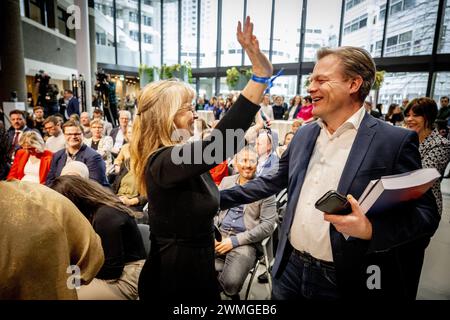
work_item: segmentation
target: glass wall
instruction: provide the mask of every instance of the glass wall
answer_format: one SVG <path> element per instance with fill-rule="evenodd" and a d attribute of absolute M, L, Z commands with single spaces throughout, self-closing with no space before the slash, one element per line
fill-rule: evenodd
<path fill-rule="evenodd" d="M 306 75 L 302 75 L 301 78 L 301 83 L 299 85 L 299 91 L 301 96 L 305 96 L 308 95 L 306 83 L 308 82 L 308 78 L 310 77 L 310 74 Z"/>
<path fill-rule="evenodd" d="M 198 21 L 197 16 L 198 9 L 197 4 L 197 0 L 182 0 L 181 13 L 181 63 L 190 62 L 193 67 L 197 67 L 197 25 Z"/>
<path fill-rule="evenodd" d="M 316 0 L 308 2 L 306 23 L 305 38 L 303 61 L 314 61 L 316 52 L 321 47 L 337 47 L 338 45 L 340 21 L 340 15 L 342 3 L 341 0 Z M 297 30 L 297 36 L 301 30 Z"/>
<path fill-rule="evenodd" d="M 218 0 L 201 0 L 201 8 L 200 31 L 200 67 L 216 67 L 216 59 L 217 27 Z"/>
<path fill-rule="evenodd" d="M 215 78 L 200 78 L 199 81 L 200 81 L 200 85 L 199 89 L 198 96 L 201 96 L 207 99 L 208 99 L 215 95 Z"/>
<path fill-rule="evenodd" d="M 222 2 L 222 13 L 221 17 L 222 21 L 221 31 L 222 35 L 221 48 L 221 66 L 237 66 L 242 64 L 242 49 L 236 38 L 236 28 L 238 21 L 242 21 L 244 8 L 244 0 L 227 0 Z M 267 24 L 267 21 L 263 23 Z"/>
<path fill-rule="evenodd" d="M 221 94 L 224 95 L 229 93 L 230 91 L 228 86 L 226 82 L 226 77 L 221 77 L 220 80 L 220 87 L 218 91 L 220 95 Z"/>
<path fill-rule="evenodd" d="M 140 61 L 139 52 L 139 35 L 138 12 L 138 8 L 137 1 L 116 0 L 116 23 L 117 45 L 118 64 L 121 65 L 134 67 L 139 66 Z"/>
<path fill-rule="evenodd" d="M 443 15 L 443 21 L 439 39 L 440 39 L 440 41 L 438 47 L 438 53 L 450 53 L 450 0 L 445 0 L 446 4 L 445 5 L 445 9 Z"/>
<path fill-rule="evenodd" d="M 259 45 L 262 52 L 269 56 L 270 42 L 270 36 L 271 24 L 272 0 L 247 0 L 247 15 L 251 17 L 253 21 L 254 25 L 254 33 L 257 37 L 259 41 Z M 251 65 L 250 61 L 246 54 L 244 65 Z M 236 27 L 233 28 L 236 30 Z"/>
<path fill-rule="evenodd" d="M 298 62 L 299 45 L 300 39 L 301 16 L 302 14 L 302 1 L 285 1 L 279 0 L 275 2 L 274 23 L 273 48 L 272 57 L 272 63 L 281 63 Z"/>
<path fill-rule="evenodd" d="M 285 102 L 288 103 L 290 98 L 296 94 L 297 77 L 298 76 L 295 75 L 291 76 L 281 76 L 276 79 L 274 83 L 272 88 L 270 89 L 270 93 L 274 95 L 280 95 L 285 97 Z"/>
<path fill-rule="evenodd" d="M 389 104 L 394 103 L 400 104 L 404 98 L 408 98 L 410 100 L 417 97 L 425 96 L 427 87 L 428 73 L 422 73 L 405 72 L 401 73 L 386 73 L 385 76 L 384 81 L 380 89 L 378 103 L 382 103 L 384 108 L 383 113 L 386 113 L 388 108 Z"/>
<path fill-rule="evenodd" d="M 245 15 L 251 16 L 262 51 L 272 58 L 273 64 L 283 64 L 289 74 L 296 74 L 299 52 L 303 52 L 303 70 L 311 70 L 317 49 L 324 47 L 337 47 L 341 36 L 341 44 L 363 47 L 374 57 L 380 58 L 384 40 L 384 57 L 405 57 L 425 54 L 431 63 L 433 42 L 439 4 L 443 0 L 391 0 L 387 9 L 387 0 L 294 0 L 156 0 L 95 0 L 97 62 L 138 68 L 140 61 L 150 66 L 159 66 L 161 62 L 168 65 L 189 61 L 194 69 L 194 78 L 197 68 L 208 68 L 199 80 L 201 92 L 208 95 L 214 91 L 225 93 L 229 91 L 225 78 L 226 69 L 232 66 L 251 65 L 236 38 L 237 21 L 242 21 Z M 422 62 L 412 60 L 411 65 L 405 65 L 402 73 L 387 73 L 385 83 L 379 92 L 382 103 L 400 102 L 403 97 L 424 95 L 433 88 L 435 95 L 447 94 L 445 90 L 447 75 L 450 71 L 436 63 L 430 65 L 445 71 L 437 73 L 434 69 L 436 81 L 432 87 L 427 72 L 416 72 Z M 296 75 L 283 76 L 277 80 L 271 92 L 289 97 L 296 93 L 307 94 L 305 84 L 308 75 L 302 74 L 299 79 Z M 444 1 L 437 54 L 450 54 L 450 39 L 448 28 L 450 21 L 450 0 Z M 35 0 L 21 0 L 29 6 L 25 11 L 36 19 L 42 11 Z M 303 6 L 306 2 L 306 12 L 305 30 L 301 30 Z M 218 74 L 220 78 L 220 88 L 214 88 L 214 78 Z M 391 64 L 384 64 L 385 60 L 378 60 L 378 65 L 389 70 Z M 300 36 L 304 34 L 304 47 L 299 51 Z M 218 47 L 220 47 L 220 64 L 216 60 Z M 385 23 L 387 27 L 383 40 L 383 34 Z M 61 22 L 57 29 L 64 30 Z M 114 25 L 114 14 L 118 20 Z M 117 58 L 115 54 L 115 44 L 117 48 Z M 114 38 L 116 32 L 117 44 Z M 57 0 L 58 5 L 63 1 Z M 217 44 L 218 36 L 221 41 Z"/>
<path fill-rule="evenodd" d="M 401 56 L 422 55 L 431 54 L 432 50 L 437 14 L 439 0 L 395 0 L 390 2 L 390 6 L 387 29 L 384 55 L 385 57 L 396 56 Z"/>
<path fill-rule="evenodd" d="M 443 96 L 450 96 L 450 72 L 439 72 L 435 74 L 434 89 L 434 91 L 432 95 L 435 100 L 438 104 L 439 105 L 440 98 Z"/>
<path fill-rule="evenodd" d="M 162 16 L 163 23 L 163 64 L 171 65 L 178 63 L 178 53 L 179 49 L 178 45 L 179 41 L 178 36 L 178 0 L 163 0 L 163 18 Z"/>
<path fill-rule="evenodd" d="M 95 20 L 96 42 L 96 56 L 97 62 L 108 64 L 115 64 L 114 34 L 113 1 L 111 0 L 95 0 Z"/>
<path fill-rule="evenodd" d="M 160 0 L 154 1 L 142 1 L 141 6 L 141 41 L 142 59 L 142 63 L 148 66 L 159 66 L 161 59 L 161 11 Z"/>
<path fill-rule="evenodd" d="M 365 0 L 355 5 L 355 1 L 347 0 L 346 1 L 344 16 L 344 21 L 342 39 L 342 45 L 348 45 L 361 47 L 370 52 L 373 57 L 380 57 L 381 53 L 383 34 L 386 12 L 386 0 L 382 0 L 372 1 L 370 6 Z"/>

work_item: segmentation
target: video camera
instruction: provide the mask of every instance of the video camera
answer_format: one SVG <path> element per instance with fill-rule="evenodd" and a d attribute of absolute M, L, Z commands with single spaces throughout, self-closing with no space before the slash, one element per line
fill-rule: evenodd
<path fill-rule="evenodd" d="M 35 74 L 34 82 L 38 85 L 38 99 L 37 104 L 42 105 L 45 109 L 49 103 L 57 103 L 57 96 L 59 92 L 57 85 L 53 84 L 49 84 L 51 77 L 43 70 L 39 70 L 39 72 Z"/>
<path fill-rule="evenodd" d="M 108 91 L 108 79 L 107 81 L 108 75 L 101 69 L 99 69 L 96 73 L 96 79 L 97 81 L 95 85 L 95 90 L 99 92 L 104 93 L 106 94 Z"/>

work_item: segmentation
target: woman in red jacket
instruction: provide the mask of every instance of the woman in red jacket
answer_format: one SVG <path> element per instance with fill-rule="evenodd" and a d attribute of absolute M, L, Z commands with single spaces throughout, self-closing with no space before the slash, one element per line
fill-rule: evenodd
<path fill-rule="evenodd" d="M 15 155 L 13 164 L 7 177 L 7 180 L 18 179 L 18 180 L 34 182 L 44 184 L 51 164 L 53 153 L 45 149 L 45 144 L 41 136 L 36 131 L 27 131 L 29 132 L 24 132 L 20 138 L 19 143 L 22 148 L 17 151 Z"/>

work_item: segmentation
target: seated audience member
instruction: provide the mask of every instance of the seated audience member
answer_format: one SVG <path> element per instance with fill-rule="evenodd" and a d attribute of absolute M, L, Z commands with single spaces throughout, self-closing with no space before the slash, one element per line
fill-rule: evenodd
<path fill-rule="evenodd" d="M 297 118 L 297 115 L 300 110 L 302 107 L 302 97 L 298 95 L 296 95 L 293 99 L 291 104 L 284 114 L 284 120 L 293 120 Z"/>
<path fill-rule="evenodd" d="M 45 144 L 46 149 L 51 151 L 51 152 L 55 153 L 60 150 L 65 148 L 65 144 L 66 144 L 63 132 L 62 133 L 61 125 L 56 116 L 48 116 L 44 122 L 44 128 L 48 135 L 49 136 L 46 141 Z"/>
<path fill-rule="evenodd" d="M 69 116 L 69 121 L 74 121 L 78 123 L 80 123 L 80 116 L 77 114 L 73 114 Z"/>
<path fill-rule="evenodd" d="M 105 162 L 106 166 L 106 173 L 108 174 L 112 171 L 113 167 L 111 150 L 113 146 L 113 141 L 111 137 L 103 135 L 104 127 L 103 128 L 104 122 L 98 119 L 93 119 L 90 124 L 90 129 L 93 136 L 84 140 L 84 143 L 99 153 L 102 157 Z"/>
<path fill-rule="evenodd" d="M 99 236 L 95 232 L 92 227 L 75 206 L 66 198 L 54 191 L 38 184 L 20 181 L 0 181 L 1 194 L 0 201 L 0 264 L 1 268 L 0 277 L 0 300 L 36 300 L 77 299 L 76 280 L 71 282 L 72 274 L 67 272 L 67 267 L 72 266 L 72 272 L 79 271 L 79 280 L 81 285 L 89 283 L 96 275 L 104 261 L 103 252 Z M 0 161 L 7 157 L 8 149 L 3 147 L 8 139 L 6 135 L 0 128 Z"/>
<path fill-rule="evenodd" d="M 130 148 L 130 143 L 125 143 L 122 148 L 121 148 L 119 153 L 114 161 L 115 172 L 117 175 L 120 171 L 121 166 L 126 159 L 130 159 L 130 153 L 129 146 Z M 125 132 L 125 137 L 127 141 L 130 141 L 130 138 L 132 134 L 132 126 L 128 126 Z"/>
<path fill-rule="evenodd" d="M 114 145 L 113 143 L 112 153 L 115 158 L 119 154 L 120 150 L 125 143 L 128 142 L 127 137 L 127 128 L 129 123 L 131 119 L 131 114 L 130 112 L 125 110 L 121 110 L 120 112 L 119 110 L 119 127 L 114 128 L 111 132 L 111 136 L 113 140 Z"/>
<path fill-rule="evenodd" d="M 448 121 L 450 117 L 450 113 L 449 98 L 448 96 L 443 96 L 440 98 L 440 102 L 441 106 L 440 107 L 437 115 L 436 118 L 438 120 Z"/>
<path fill-rule="evenodd" d="M 364 103 L 364 108 L 365 108 L 367 113 L 376 118 L 379 119 L 381 118 L 381 113 L 377 110 L 373 108 L 373 106 L 372 102 L 366 100 Z"/>
<path fill-rule="evenodd" d="M 436 129 L 442 137 L 447 138 L 448 140 L 449 132 L 449 128 L 447 125 L 447 121 L 443 120 L 436 119 L 435 121 L 435 125 Z"/>
<path fill-rule="evenodd" d="M 436 168 L 443 177 L 446 167 L 450 160 L 450 141 L 441 136 L 437 130 L 433 129 L 433 125 L 435 121 L 438 111 L 436 102 L 432 98 L 422 97 L 413 99 L 408 105 L 405 110 L 405 119 L 407 127 L 412 130 L 416 131 L 419 137 L 419 151 L 421 155 L 422 168 Z M 433 185 L 432 189 L 438 208 L 439 213 L 442 214 L 442 202 L 441 183 L 442 179 L 440 179 Z"/>
<path fill-rule="evenodd" d="M 115 162 L 115 166 L 117 175 L 112 186 L 113 191 L 118 195 L 123 204 L 135 211 L 142 212 L 143 208 L 147 201 L 147 197 L 144 195 L 140 195 L 136 182 L 135 176 L 130 169 L 130 161 L 131 157 L 129 148 L 132 138 L 132 127 L 129 125 L 127 135 L 129 143 L 125 144 L 122 148 Z"/>
<path fill-rule="evenodd" d="M 256 143 L 256 139 L 258 135 L 259 132 L 264 129 L 270 128 L 271 122 L 267 119 L 265 122 L 263 119 L 260 112 L 259 111 L 255 117 L 255 123 L 249 128 L 245 134 L 245 140 L 246 140 L 248 144 L 253 145 Z"/>
<path fill-rule="evenodd" d="M 274 143 L 273 135 L 266 130 L 261 130 L 258 135 L 255 148 L 258 154 L 258 162 L 256 170 L 256 176 L 265 175 L 275 170 L 276 171 L 278 167 L 278 163 L 279 159 L 274 151 L 276 143 Z"/>
<path fill-rule="evenodd" d="M 105 119 L 103 119 L 104 115 L 103 111 L 100 109 L 96 108 L 93 112 L 93 120 L 97 119 L 103 121 L 103 136 L 110 136 L 112 129 L 113 129 L 112 124 Z"/>
<path fill-rule="evenodd" d="M 401 126 L 403 122 L 404 118 L 402 111 L 399 105 L 394 103 L 389 106 L 388 112 L 386 115 L 385 120 L 395 126 Z"/>
<path fill-rule="evenodd" d="M 20 148 L 19 142 L 20 136 L 25 132 L 33 130 L 27 126 L 25 120 L 25 115 L 24 111 L 18 110 L 12 110 L 9 114 L 10 119 L 11 123 L 11 127 L 8 130 L 8 141 L 11 148 L 11 158 L 13 158 L 16 151 Z"/>
<path fill-rule="evenodd" d="M 0 300 L 60 300 L 77 299 L 76 285 L 86 285 L 93 279 L 100 269 L 104 261 L 102 246 L 99 237 L 88 222 L 79 211 L 67 198 L 48 188 L 37 184 L 26 182 L 10 181 L 12 182 L 0 182 L 0 187 L 2 194 L 0 201 L 0 219 L 1 249 L 0 264 L 2 268 L 0 275 Z M 66 271 L 78 272 L 80 277 L 76 278 Z"/>
<path fill-rule="evenodd" d="M 283 116 L 285 112 L 285 109 L 283 105 L 283 97 L 281 96 L 276 96 L 274 100 L 274 104 L 272 107 L 273 114 L 274 118 L 274 120 L 283 120 Z"/>
<path fill-rule="evenodd" d="M 297 119 L 301 119 L 306 123 L 310 122 L 314 120 L 314 118 L 312 114 L 313 107 L 312 100 L 311 96 L 305 96 L 303 100 L 303 105 L 302 107 L 297 114 Z"/>
<path fill-rule="evenodd" d="M 65 165 L 61 172 L 61 176 L 70 175 L 78 176 L 83 178 L 85 179 L 89 179 L 89 170 L 87 166 L 82 162 L 78 161 L 71 161 Z"/>
<path fill-rule="evenodd" d="M 262 101 L 260 104 L 261 109 L 260 110 L 265 116 L 268 120 L 274 120 L 274 116 L 272 107 L 270 104 L 270 94 L 265 94 L 262 99 Z"/>
<path fill-rule="evenodd" d="M 83 132 L 81 127 L 77 122 L 69 121 L 63 125 L 63 131 L 66 141 L 66 148 L 55 153 L 52 162 L 49 173 L 47 177 L 46 185 L 50 185 L 56 177 L 60 176 L 63 167 L 69 162 L 76 160 L 85 163 L 89 169 L 89 178 L 94 180 L 105 186 L 109 186 L 106 176 L 106 171 L 105 163 L 99 154 L 94 150 L 83 143 Z"/>
<path fill-rule="evenodd" d="M 44 136 L 44 110 L 42 106 L 35 106 L 33 110 L 33 129 L 37 130 L 41 135 L 43 138 Z"/>
<path fill-rule="evenodd" d="M 276 153 L 279 158 L 281 158 L 282 155 L 286 150 L 294 135 L 294 133 L 292 132 L 287 132 L 285 136 L 284 143 L 283 145 L 276 148 Z"/>
<path fill-rule="evenodd" d="M 303 119 L 298 119 L 294 120 L 294 121 L 291 126 L 291 132 L 293 132 L 295 134 L 300 127 L 303 123 Z"/>
<path fill-rule="evenodd" d="M 91 138 L 92 136 L 90 121 L 89 113 L 87 112 L 82 112 L 80 116 L 80 123 L 83 129 L 83 134 L 84 138 Z"/>
<path fill-rule="evenodd" d="M 205 104 L 204 109 L 206 111 L 214 111 L 216 103 L 217 103 L 217 98 L 214 96 Z"/>
<path fill-rule="evenodd" d="M 75 176 L 60 176 L 54 180 L 51 187 L 72 201 L 91 223 L 96 233 L 100 236 L 105 257 L 105 261 L 99 272 L 89 285 L 83 286 L 77 291 L 79 300 L 136 300 L 138 296 L 137 286 L 140 273 L 146 257 L 145 249 L 140 232 L 134 218 L 134 213 L 121 203 L 119 199 L 96 182 Z"/>
<path fill-rule="evenodd" d="M 45 150 L 45 144 L 41 136 L 36 131 L 29 131 L 22 134 L 19 143 L 21 147 L 16 153 L 13 164 L 8 175 L 7 180 L 15 179 L 19 180 L 45 184 L 46 179 L 49 172 L 53 154 L 51 151 Z"/>
<path fill-rule="evenodd" d="M 218 228 L 221 234 L 222 238 L 221 242 L 216 241 L 215 245 L 216 257 L 215 263 L 219 282 L 225 294 L 229 296 L 236 296 L 240 291 L 247 276 L 254 264 L 262 240 L 272 234 L 276 220 L 276 205 L 275 196 L 271 196 L 265 199 L 257 201 L 253 203 L 221 211 L 215 218 L 215 224 Z M 224 189 L 230 188 L 236 185 L 244 185 L 255 177 L 257 161 L 257 154 L 251 147 L 245 147 L 236 156 L 234 162 L 239 174 L 223 178 L 219 188 Z"/>

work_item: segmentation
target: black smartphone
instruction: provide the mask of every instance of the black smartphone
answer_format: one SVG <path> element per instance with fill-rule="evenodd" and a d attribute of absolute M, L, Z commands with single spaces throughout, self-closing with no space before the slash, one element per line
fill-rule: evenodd
<path fill-rule="evenodd" d="M 331 190 L 326 193 L 320 198 L 319 198 L 315 204 L 316 209 L 331 214 L 342 215 L 346 215 L 352 212 L 351 206 L 346 197 L 340 194 L 333 190 Z"/>

